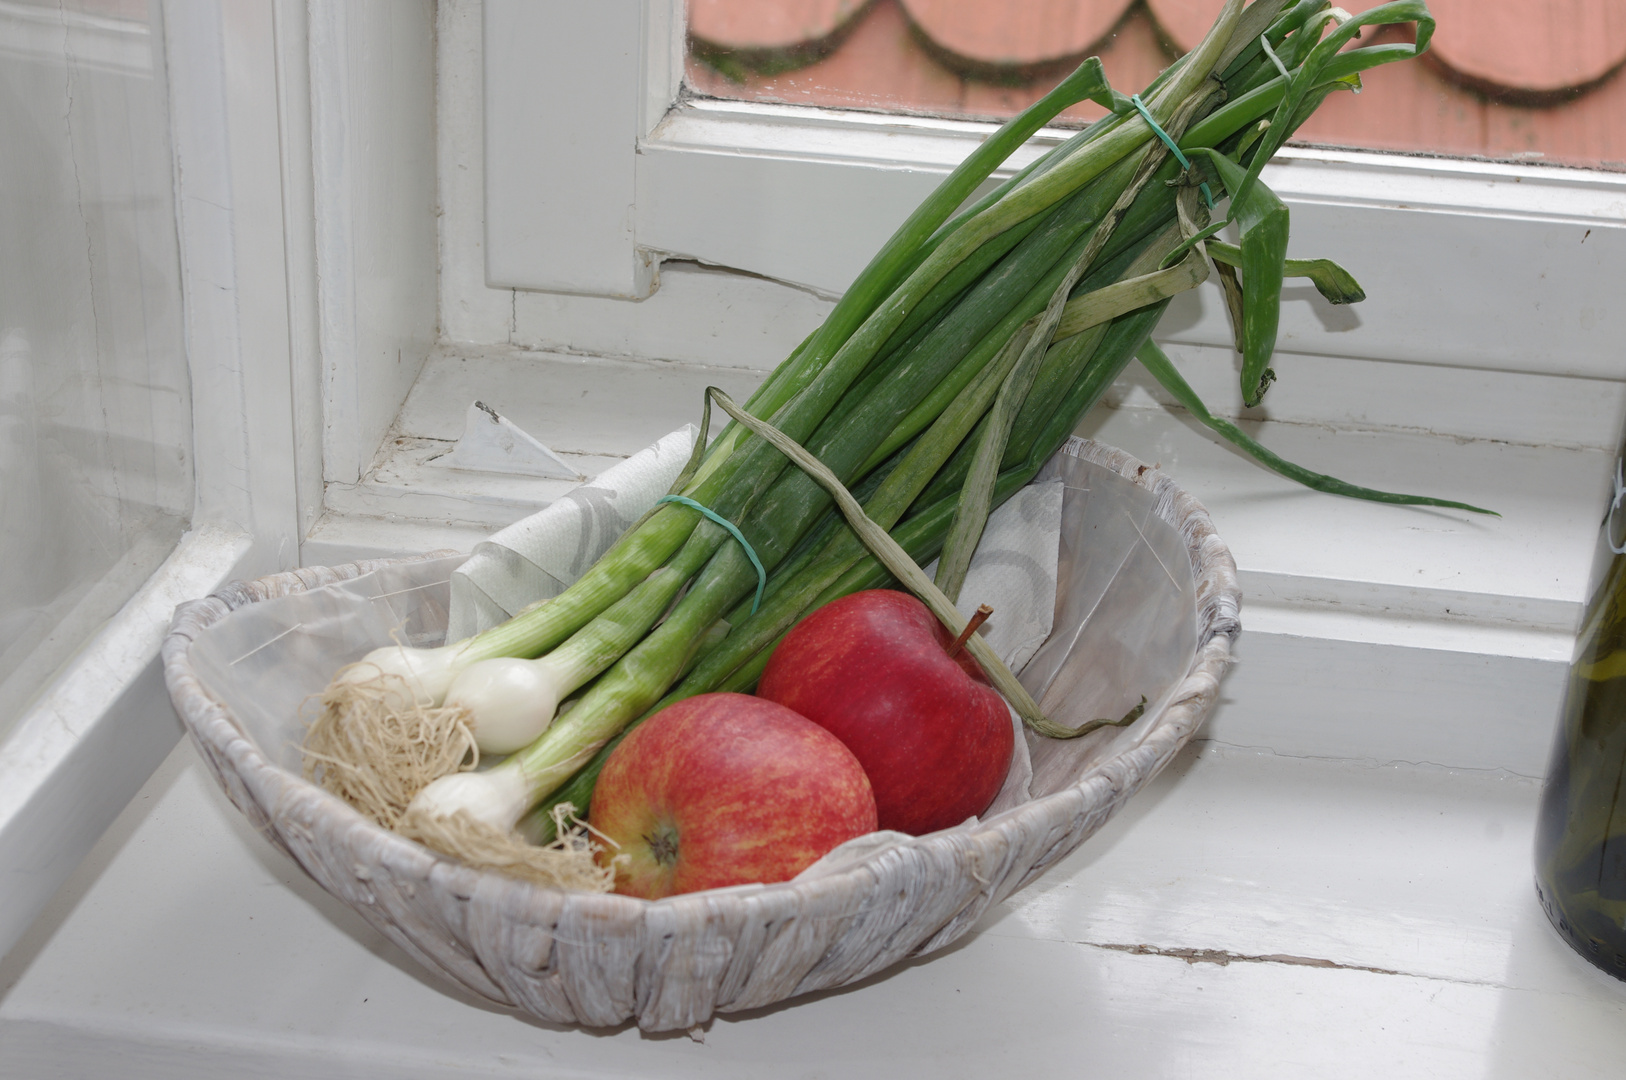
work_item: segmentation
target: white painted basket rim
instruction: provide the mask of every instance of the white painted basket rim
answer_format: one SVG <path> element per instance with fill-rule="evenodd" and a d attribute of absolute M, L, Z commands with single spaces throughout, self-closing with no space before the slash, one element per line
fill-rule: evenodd
<path fill-rule="evenodd" d="M 1072 785 L 996 815 L 970 829 L 933 834 L 877 853 L 845 870 L 808 880 L 708 891 L 651 902 L 606 894 L 566 893 L 464 866 L 373 824 L 318 787 L 273 763 L 204 687 L 187 657 L 194 636 L 238 607 L 356 577 L 397 560 L 301 569 L 231 586 L 178 608 L 163 649 L 167 686 L 187 730 L 227 795 L 258 829 L 327 889 L 427 968 L 483 997 L 547 1020 L 607 1027 L 631 1018 L 650 1031 L 687 1029 L 714 1014 L 762 1007 L 805 993 L 852 983 L 906 958 L 941 949 L 968 931 L 981 915 L 1080 845 L 1180 750 L 1212 706 L 1238 630 L 1239 593 L 1234 562 L 1203 507 L 1165 475 L 1116 449 L 1075 439 L 1067 451 L 1107 467 L 1153 493 L 1156 514 L 1178 529 L 1190 555 L 1197 587 L 1198 646 L 1184 682 L 1136 746 L 1097 763 Z"/>

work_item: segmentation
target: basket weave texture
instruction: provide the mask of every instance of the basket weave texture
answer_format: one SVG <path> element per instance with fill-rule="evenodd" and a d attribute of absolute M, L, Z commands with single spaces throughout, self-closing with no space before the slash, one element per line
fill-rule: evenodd
<path fill-rule="evenodd" d="M 359 576 L 388 562 L 303 569 L 237 584 L 178 608 L 163 651 L 167 685 L 187 730 L 229 798 L 268 839 L 288 853 L 307 873 L 425 967 L 483 997 L 548 1021 L 607 1027 L 634 1018 L 645 1031 L 687 1030 L 717 1013 L 752 1009 L 859 980 L 903 960 L 943 948 L 967 932 L 983 914 L 1079 846 L 1179 752 L 1213 703 L 1240 624 L 1235 565 L 1202 506 L 1165 475 L 1110 447 L 1086 442 L 1080 454 L 1150 491 L 1155 514 L 1179 530 L 1190 557 L 1197 589 L 1198 649 L 1174 698 L 1128 749 L 1093 759 L 1081 746 L 1083 767 L 1059 786 L 973 826 L 928 835 L 875 853 L 840 871 L 799 881 L 707 891 L 650 902 L 616 895 L 560 892 L 459 864 L 375 825 L 326 792 L 274 763 L 203 686 L 187 657 L 194 636 L 240 607 Z"/>

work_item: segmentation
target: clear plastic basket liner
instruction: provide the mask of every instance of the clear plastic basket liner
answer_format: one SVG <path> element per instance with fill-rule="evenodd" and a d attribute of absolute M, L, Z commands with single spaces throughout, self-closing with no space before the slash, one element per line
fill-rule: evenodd
<path fill-rule="evenodd" d="M 1079 456 L 1076 442 L 1057 455 L 1038 478 L 1065 482 L 1054 628 L 1020 676 L 1050 718 L 1068 726 L 1125 715 L 1145 696 L 1146 716 L 1127 728 L 1109 728 L 1080 740 L 1060 741 L 1028 735 L 1033 770 L 1032 795 L 1045 794 L 1071 782 L 1090 765 L 1135 743 L 1186 675 L 1197 652 L 1195 590 L 1189 555 L 1177 531 L 1157 516 L 1150 492 Z M 337 669 L 382 644 L 438 645 L 447 625 L 451 574 L 465 556 L 395 564 L 348 581 L 242 607 L 203 631 L 191 647 L 191 659 L 203 683 L 273 762 L 298 773 L 304 728 L 313 712 L 312 703 Z"/>
<path fill-rule="evenodd" d="M 1069 742 L 1027 734 L 1033 765 L 1032 794 L 1044 794 L 1071 783 L 1093 763 L 1131 748 L 1170 701 L 1190 669 L 1198 648 L 1195 580 L 1188 548 L 1177 529 L 1157 515 L 1154 495 L 1108 468 L 1082 457 L 1083 441 L 1074 439 L 1045 466 L 1036 480 L 1060 479 L 1065 483 L 1054 621 L 1049 638 L 1018 675 L 1049 719 L 1073 729 L 1093 720 L 1122 718 L 1145 699 L 1146 711 L 1137 723 Z"/>

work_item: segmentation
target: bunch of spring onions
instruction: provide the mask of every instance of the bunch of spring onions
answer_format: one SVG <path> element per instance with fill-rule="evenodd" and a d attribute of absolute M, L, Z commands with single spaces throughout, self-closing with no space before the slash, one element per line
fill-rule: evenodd
<path fill-rule="evenodd" d="M 709 446 L 704 434 L 674 491 L 690 502 L 658 505 L 564 593 L 492 630 L 437 650 L 382 649 L 339 675 L 337 687 L 390 679 L 421 706 L 460 709 L 482 750 L 510 755 L 490 770 L 449 774 L 423 788 L 404 809 L 405 831 L 450 854 L 479 858 L 436 825 L 455 821 L 507 837 L 528 814 L 548 832 L 563 801 L 584 808 L 610 743 L 667 703 L 707 691 L 751 689 L 776 643 L 798 619 L 831 599 L 898 581 L 920 594 L 955 633 L 965 624 L 952 605 L 989 511 L 1029 481 L 1136 355 L 1183 405 L 1274 469 L 1319 489 L 1368 498 L 1474 509 L 1454 502 L 1368 491 L 1284 463 L 1208 412 L 1149 338 L 1170 297 L 1217 272 L 1234 320 L 1245 401 L 1256 404 L 1274 376 L 1270 368 L 1283 275 L 1306 275 L 1335 303 L 1361 299 L 1359 287 L 1333 263 L 1287 261 L 1288 211 L 1258 178 L 1263 165 L 1330 92 L 1358 88 L 1361 71 L 1423 52 L 1434 24 L 1422 0 L 1397 0 L 1353 18 L 1323 0 L 1228 0 L 1207 38 L 1133 99 L 1110 88 L 1095 58 L 987 140 L 916 210 L 865 269 L 822 325 L 740 407 L 715 390 L 708 394 L 733 420 Z M 965 205 L 1004 158 L 1062 110 L 1090 98 L 1111 112 L 983 197 Z M 1078 734 L 1051 723 L 975 634 L 969 646 L 1028 725 L 1057 738 Z M 1413 42 L 1350 48 L 1362 27 L 1415 23 Z M 1227 224 L 1237 227 L 1238 245 L 1212 239 Z M 936 583 L 917 568 L 941 555 Z M 321 772 L 343 772 L 329 756 Z"/>

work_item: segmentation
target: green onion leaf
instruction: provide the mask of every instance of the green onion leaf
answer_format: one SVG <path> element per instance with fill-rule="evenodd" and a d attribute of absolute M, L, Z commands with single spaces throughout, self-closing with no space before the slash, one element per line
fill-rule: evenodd
<path fill-rule="evenodd" d="M 1238 224 L 1241 235 L 1239 266 L 1241 273 L 1243 323 L 1239 336 L 1243 345 L 1242 391 L 1246 405 L 1257 406 L 1274 374 L 1267 369 L 1277 338 L 1282 281 L 1289 234 L 1289 214 L 1287 206 L 1260 181 L 1248 186 L 1243 169 L 1215 150 L 1192 151 L 1205 155 L 1232 196 L 1230 218 Z"/>
<path fill-rule="evenodd" d="M 1323 258 L 1311 260 L 1284 260 L 1284 278 L 1307 278 L 1328 302 L 1337 305 L 1357 303 L 1367 298 L 1364 290 L 1348 271 L 1332 260 Z M 1217 264 L 1235 267 L 1241 264 L 1241 251 L 1236 246 L 1212 239 L 1207 245 L 1207 253 Z"/>
<path fill-rule="evenodd" d="M 1385 492 L 1358 486 L 1304 468 L 1286 461 L 1251 438 L 1233 423 L 1213 415 L 1159 347 L 1149 339 L 1139 349 L 1137 356 L 1148 370 L 1180 404 L 1210 428 L 1272 470 L 1317 491 L 1390 504 L 1435 506 L 1497 516 L 1496 512 L 1459 502 L 1428 497 Z"/>

